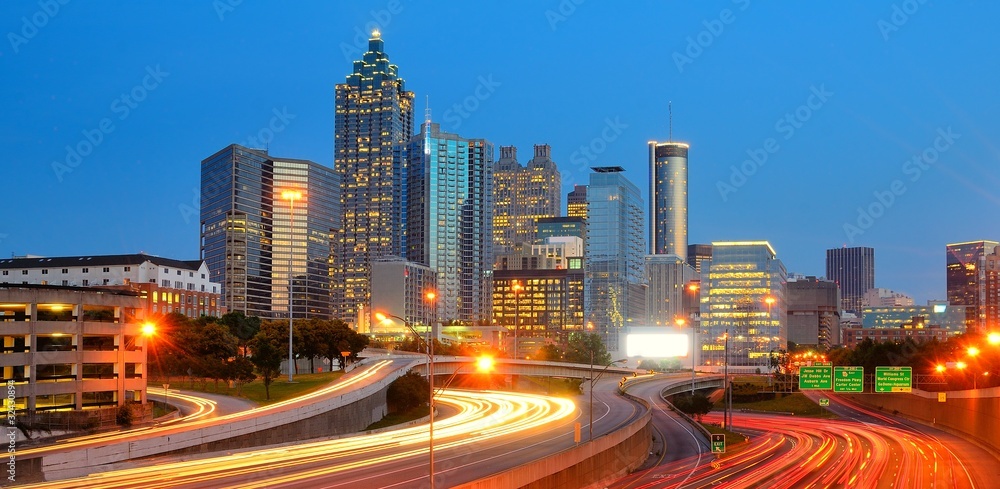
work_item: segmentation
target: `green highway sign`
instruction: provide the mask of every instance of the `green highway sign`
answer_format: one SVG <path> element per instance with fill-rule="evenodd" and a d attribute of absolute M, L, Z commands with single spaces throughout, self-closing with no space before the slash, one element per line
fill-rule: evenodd
<path fill-rule="evenodd" d="M 855 392 L 859 393 L 864 391 L 864 367 L 858 366 L 838 366 L 834 368 L 834 383 L 833 388 L 834 392 L 843 392 L 848 393 Z"/>
<path fill-rule="evenodd" d="M 830 405 L 830 399 L 826 398 L 823 398 L 819 399 L 819 406 L 824 407 L 829 407 Z"/>
<path fill-rule="evenodd" d="M 711 445 L 712 453 L 725 453 L 725 434 L 711 434 Z"/>
<path fill-rule="evenodd" d="M 875 378 L 875 392 L 902 392 L 907 393 L 912 391 L 912 367 L 876 367 Z"/>
<path fill-rule="evenodd" d="M 833 380 L 832 367 L 828 366 L 801 366 L 799 369 L 799 390 L 829 390 L 833 388 Z"/>

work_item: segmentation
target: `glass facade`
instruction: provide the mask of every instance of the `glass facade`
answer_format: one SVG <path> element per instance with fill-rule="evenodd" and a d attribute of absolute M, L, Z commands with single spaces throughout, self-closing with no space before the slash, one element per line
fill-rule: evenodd
<path fill-rule="evenodd" d="M 407 187 L 408 200 L 406 212 L 407 259 L 427 266 L 437 274 L 438 316 L 445 321 L 455 319 L 471 322 L 489 320 L 492 307 L 493 221 L 492 190 L 493 146 L 487 140 L 465 139 L 451 133 L 441 132 L 438 123 L 427 123 L 422 126 L 421 133 L 410 140 L 401 151 L 402 164 L 408 168 Z"/>
<path fill-rule="evenodd" d="M 377 33 L 369 40 L 369 46 L 362 59 L 354 62 L 353 71 L 335 90 L 336 104 L 334 154 L 334 167 L 340 183 L 343 217 L 335 236 L 333 257 L 334 277 L 334 315 L 352 323 L 360 309 L 367 308 L 370 302 L 371 259 L 383 256 L 402 256 L 405 250 L 404 219 L 404 193 L 405 169 L 400 158 L 394 156 L 395 146 L 408 140 L 413 133 L 413 93 L 407 91 L 395 65 L 390 64 L 381 39 Z"/>
<path fill-rule="evenodd" d="M 707 270 L 703 269 L 701 284 L 701 328 L 697 335 L 702 365 L 721 367 L 726 364 L 726 338 L 728 334 L 728 366 L 760 368 L 762 372 L 767 372 L 770 353 L 787 347 L 786 316 L 786 270 L 773 249 L 765 240 L 742 242 L 713 242 L 713 255 Z"/>
<path fill-rule="evenodd" d="M 863 308 L 862 324 L 863 328 L 899 328 L 916 323 L 928 327 L 940 327 L 953 333 L 957 334 L 965 331 L 966 307 L 951 305 L 945 302 L 932 302 L 927 305 L 921 306 L 905 306 L 867 307 Z"/>
<path fill-rule="evenodd" d="M 646 315 L 645 304 L 645 291 L 640 288 L 644 278 L 645 234 L 644 203 L 637 186 L 624 177 L 622 167 L 595 167 L 587 189 L 588 234 L 585 246 L 586 290 L 585 316 L 588 323 L 587 327 L 602 335 L 609 351 L 621 351 L 625 345 L 619 345 L 619 337 L 627 322 L 644 321 Z"/>
<path fill-rule="evenodd" d="M 966 307 L 966 328 L 972 330 L 987 326 L 986 319 L 987 290 L 986 285 L 986 255 L 993 253 L 997 247 L 998 243 L 994 241 L 976 241 L 970 242 L 950 244 L 946 245 L 946 277 L 948 302 L 952 305 Z"/>
<path fill-rule="evenodd" d="M 862 302 L 864 294 L 874 287 L 875 264 L 874 249 L 869 247 L 859 247 L 830 249 L 826 251 L 826 278 L 837 283 L 841 292 L 841 310 L 860 313 L 862 309 Z"/>
<path fill-rule="evenodd" d="M 202 162 L 201 256 L 208 266 L 211 280 L 222 285 L 221 297 L 228 310 L 266 318 L 289 317 L 289 276 L 294 280 L 294 317 L 331 317 L 330 244 L 331 231 L 340 220 L 338 182 L 332 170 L 310 161 L 274 158 L 262 151 L 231 145 Z M 281 195 L 284 190 L 298 190 L 302 197 L 291 206 Z M 290 210 L 294 208 L 294 227 Z"/>
<path fill-rule="evenodd" d="M 580 218 L 586 221 L 587 217 L 587 185 L 575 185 L 573 190 L 567 194 L 567 216 Z"/>
<path fill-rule="evenodd" d="M 686 260 L 687 256 L 688 164 L 688 144 L 671 142 L 659 143 L 652 140 L 649 144 L 650 184 L 650 254 L 672 254 Z"/>

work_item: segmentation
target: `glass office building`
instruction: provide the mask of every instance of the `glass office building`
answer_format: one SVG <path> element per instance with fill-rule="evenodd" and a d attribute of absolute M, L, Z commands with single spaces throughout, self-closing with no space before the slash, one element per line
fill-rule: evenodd
<path fill-rule="evenodd" d="M 943 328 L 953 334 L 959 334 L 965 332 L 966 306 L 949 305 L 946 301 L 929 301 L 927 305 L 867 307 L 863 308 L 862 324 L 863 328 L 871 329 L 900 328 L 915 323 Z"/>
<path fill-rule="evenodd" d="M 646 316 L 644 280 L 645 234 L 644 203 L 638 187 L 626 178 L 622 167 L 594 167 L 587 190 L 587 205 L 588 213 L 587 240 L 585 246 L 586 290 L 585 314 L 588 329 L 601 334 L 609 351 L 619 352 L 625 349 L 619 338 L 627 324 L 644 322 Z"/>
<path fill-rule="evenodd" d="M 875 266 L 874 249 L 869 247 L 845 247 L 826 250 L 826 278 L 837 283 L 841 292 L 841 306 L 842 310 L 861 314 L 863 295 L 874 286 Z"/>
<path fill-rule="evenodd" d="M 289 317 L 289 282 L 292 281 L 294 317 L 331 318 L 330 234 L 340 220 L 337 178 L 331 169 L 310 161 L 272 157 L 264 151 L 231 145 L 202 161 L 201 188 L 201 257 L 208 265 L 211 281 L 222 284 L 222 302 L 227 309 L 265 318 Z M 302 198 L 293 202 L 281 198 L 284 190 L 297 190 Z"/>
<path fill-rule="evenodd" d="M 683 143 L 649 141 L 650 189 L 650 255 L 672 254 L 686 260 L 687 256 L 688 204 L 688 155 L 689 145 Z"/>
<path fill-rule="evenodd" d="M 370 298 L 371 260 L 384 256 L 403 256 L 405 248 L 403 224 L 405 171 L 399 158 L 394 158 L 394 146 L 407 141 L 413 134 L 413 92 L 406 91 L 404 81 L 398 74 L 398 67 L 390 63 L 378 32 L 372 35 L 362 59 L 354 62 L 353 70 L 344 83 L 335 86 L 336 105 L 334 153 L 334 166 L 341 185 L 343 216 L 334 244 L 334 316 L 353 322 L 360 310 L 369 308 Z"/>
<path fill-rule="evenodd" d="M 768 372 L 769 358 L 772 353 L 787 346 L 786 316 L 786 270 L 767 241 L 746 241 L 742 242 L 712 242 L 713 254 L 707 269 L 702 270 L 701 291 L 701 328 L 696 337 L 702 365 L 722 367 L 727 363 L 726 338 L 728 334 L 728 365 L 744 371 L 753 371 L 758 368 L 763 372 Z"/>
<path fill-rule="evenodd" d="M 492 189 L 493 145 L 484 139 L 467 139 L 441 131 L 438 124 L 428 122 L 421 126 L 421 133 L 410 140 L 400 152 L 401 163 L 408 168 L 406 223 L 407 244 L 406 259 L 425 265 L 436 273 L 438 317 L 445 321 L 456 319 L 469 322 L 488 321 L 492 310 L 493 220 Z"/>
<path fill-rule="evenodd" d="M 952 306 L 966 306 L 966 329 L 973 330 L 986 327 L 987 310 L 986 263 L 986 255 L 992 254 L 998 245 L 997 241 L 976 241 L 950 244 L 946 245 L 946 267 L 947 300 Z"/>

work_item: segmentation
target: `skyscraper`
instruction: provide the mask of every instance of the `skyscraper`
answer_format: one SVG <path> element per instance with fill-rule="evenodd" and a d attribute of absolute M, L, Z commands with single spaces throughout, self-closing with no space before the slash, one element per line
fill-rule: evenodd
<path fill-rule="evenodd" d="M 587 185 L 574 185 L 574 190 L 567 194 L 567 217 L 578 217 L 586 220 L 588 215 L 587 208 Z"/>
<path fill-rule="evenodd" d="M 688 282 L 696 278 L 693 269 L 681 258 L 672 254 L 661 254 L 645 256 L 646 277 L 648 286 L 647 291 L 647 321 L 649 326 L 675 326 L 677 318 L 683 318 L 689 322 L 689 314 L 684 307 L 685 294 L 692 294 L 687 289 Z"/>
<path fill-rule="evenodd" d="M 557 166 L 551 159 L 551 148 L 547 145 L 534 145 L 534 156 L 526 166 L 521 166 L 516 157 L 516 148 L 511 146 L 501 146 L 500 151 L 500 158 L 494 166 L 494 244 L 498 252 L 511 250 L 515 246 L 522 243 L 533 243 L 537 238 L 537 219 L 559 216 L 561 209 L 561 189 L 560 176 Z"/>
<path fill-rule="evenodd" d="M 439 124 L 428 122 L 421 127 L 421 133 L 411 139 L 402 149 L 401 156 L 408 170 L 407 187 L 408 198 L 406 230 L 407 234 L 407 259 L 427 266 L 436 274 L 438 319 L 446 320 L 456 319 L 473 322 L 490 318 L 492 309 L 493 223 L 492 187 L 493 145 L 484 139 L 467 139 L 440 130 Z"/>
<path fill-rule="evenodd" d="M 395 146 L 407 141 L 413 135 L 413 93 L 405 90 L 404 81 L 398 74 L 397 66 L 390 63 L 379 35 L 376 31 L 369 40 L 368 51 L 353 64 L 353 70 L 344 83 L 336 85 L 336 107 L 334 153 L 334 168 L 341 181 L 343 216 L 336 238 L 334 250 L 334 310 L 337 317 L 353 322 L 360 306 L 367 308 L 370 300 L 371 260 L 385 256 L 403 256 L 405 239 L 403 227 L 405 169 L 400 158 L 393 156 Z"/>
<path fill-rule="evenodd" d="M 966 306 L 967 315 L 966 326 L 969 330 L 986 327 L 987 309 L 987 278 L 986 255 L 993 254 L 999 243 L 995 241 L 982 240 L 976 241 L 950 244 L 946 245 L 946 266 L 947 298 L 951 305 Z"/>
<path fill-rule="evenodd" d="M 645 206 L 638 187 L 626 178 L 622 166 L 593 167 L 587 189 L 588 225 L 585 259 L 586 274 L 585 287 L 586 298 L 585 317 L 594 332 L 601 334 L 609 351 L 618 352 L 623 350 L 624 344 L 619 345 L 619 336 L 628 321 L 643 321 L 646 315 L 645 294 L 643 287 L 645 245 L 644 232 L 645 216 L 643 210 Z"/>
<path fill-rule="evenodd" d="M 840 290 L 834 282 L 813 277 L 806 277 L 798 280 L 788 280 L 787 315 L 788 322 L 787 327 L 788 340 L 799 345 L 814 346 L 824 351 L 842 343 L 840 323 Z"/>
<path fill-rule="evenodd" d="M 767 241 L 744 241 L 740 242 L 713 242 L 713 254 L 707 270 L 703 267 L 701 285 L 701 304 L 701 329 L 697 335 L 700 364 L 721 367 L 726 364 L 725 338 L 728 331 L 728 365 L 734 366 L 752 367 L 743 371 L 767 370 L 772 352 L 787 347 L 786 312 L 786 270 Z"/>
<path fill-rule="evenodd" d="M 712 256 L 712 244 L 689 244 L 688 247 L 687 263 L 695 270 L 696 277 L 700 277 L 702 271 L 703 263 L 711 260 Z"/>
<path fill-rule="evenodd" d="M 649 141 L 650 188 L 650 254 L 673 254 L 686 261 L 688 249 L 687 237 L 688 225 L 687 215 L 688 211 L 688 144 L 672 142 L 663 142 Z"/>
<path fill-rule="evenodd" d="M 870 289 L 874 287 L 875 266 L 874 249 L 869 247 L 856 247 L 850 248 L 844 247 L 826 250 L 826 278 L 837 283 L 840 287 L 842 310 L 860 314 L 862 306 L 863 295 Z"/>
<path fill-rule="evenodd" d="M 201 180 L 201 257 L 208 265 L 211 281 L 221 283 L 223 302 L 228 310 L 268 318 L 289 317 L 289 281 L 293 283 L 295 317 L 331 318 L 330 243 L 331 232 L 340 223 L 339 182 L 331 169 L 310 161 L 273 157 L 262 151 L 231 145 L 202 161 Z M 301 194 L 300 200 L 290 202 L 281 198 L 284 190 L 295 190 Z"/>

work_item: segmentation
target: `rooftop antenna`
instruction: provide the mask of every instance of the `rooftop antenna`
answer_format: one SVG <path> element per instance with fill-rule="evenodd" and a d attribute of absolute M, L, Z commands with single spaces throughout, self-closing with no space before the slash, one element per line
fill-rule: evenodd
<path fill-rule="evenodd" d="M 668 137 L 668 141 L 672 143 L 672 101 L 668 101 L 668 110 L 669 120 Z"/>

